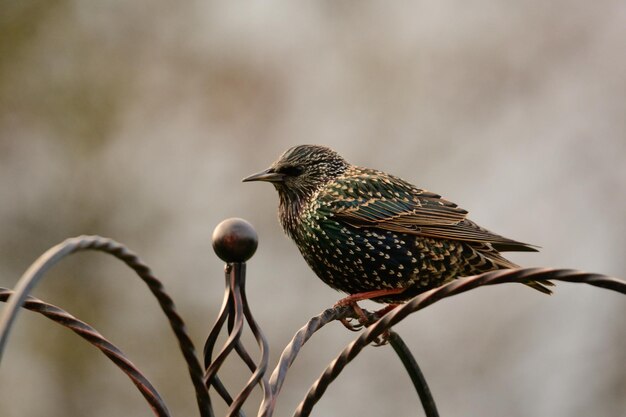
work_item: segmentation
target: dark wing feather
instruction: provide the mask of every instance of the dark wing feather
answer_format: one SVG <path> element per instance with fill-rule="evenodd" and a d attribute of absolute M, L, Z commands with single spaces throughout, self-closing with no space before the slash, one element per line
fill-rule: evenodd
<path fill-rule="evenodd" d="M 373 226 L 399 228 L 406 228 L 405 233 L 415 229 L 415 225 L 453 225 L 464 219 L 467 212 L 436 194 L 416 188 L 410 184 L 398 178 L 377 171 L 366 169 L 356 169 L 345 176 L 330 184 L 328 191 L 323 194 L 332 214 L 355 226 Z"/>
<path fill-rule="evenodd" d="M 477 225 L 477 224 L 468 219 L 465 219 L 454 226 L 443 226 L 423 227 L 420 234 L 424 236 L 433 237 L 456 240 L 460 240 L 472 242 L 489 243 L 493 248 L 499 252 L 508 251 L 522 251 L 537 252 L 535 246 L 513 240 L 494 233 Z"/>
<path fill-rule="evenodd" d="M 436 238 L 491 244 L 498 251 L 537 251 L 533 246 L 506 238 L 491 232 L 466 219 L 467 211 L 433 193 L 415 187 L 399 178 L 374 170 L 355 168 L 350 174 L 339 179 L 329 186 L 326 204 L 335 218 L 356 227 L 369 227 Z"/>

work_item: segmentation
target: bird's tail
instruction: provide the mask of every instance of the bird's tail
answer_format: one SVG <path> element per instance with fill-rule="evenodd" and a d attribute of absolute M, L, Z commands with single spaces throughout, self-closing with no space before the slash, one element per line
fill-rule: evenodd
<path fill-rule="evenodd" d="M 492 248 L 489 250 L 484 251 L 486 244 L 480 249 L 484 250 L 479 250 L 482 255 L 487 258 L 495 265 L 495 269 L 517 269 L 521 267 L 505 258 L 497 251 Z M 525 282 L 524 284 L 531 288 L 548 295 L 552 295 L 552 291 L 549 287 L 553 287 L 556 285 L 552 282 L 545 280 L 547 281 L 533 281 Z"/>
<path fill-rule="evenodd" d="M 530 281 L 524 284 L 531 288 L 532 288 L 545 294 L 550 295 L 553 293 L 551 289 L 547 288 L 549 287 L 553 287 L 556 285 L 555 284 L 549 281 L 544 281 L 540 282 L 536 281 Z"/>

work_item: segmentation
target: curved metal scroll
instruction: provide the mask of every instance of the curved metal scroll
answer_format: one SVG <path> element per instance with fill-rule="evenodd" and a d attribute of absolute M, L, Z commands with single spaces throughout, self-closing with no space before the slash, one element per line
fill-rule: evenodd
<path fill-rule="evenodd" d="M 81 236 L 74 238 L 70 238 L 48 250 L 31 265 L 19 280 L 0 320 L 0 359 L 8 338 L 9 333 L 21 306 L 23 305 L 29 293 L 43 277 L 46 271 L 65 257 L 76 252 L 87 250 L 95 250 L 104 252 L 114 256 L 122 261 L 136 272 L 141 279 L 147 284 L 150 290 L 157 299 L 173 330 L 188 367 L 190 376 L 195 389 L 198 406 L 202 417 L 214 417 L 208 393 L 202 379 L 203 371 L 196 356 L 194 345 L 187 333 L 184 322 L 177 312 L 173 301 L 165 291 L 162 284 L 152 273 L 149 267 L 139 260 L 138 256 L 123 245 L 113 240 L 97 236 Z"/>
<path fill-rule="evenodd" d="M 104 354 L 129 377 L 150 405 L 155 415 L 159 417 L 170 417 L 170 413 L 167 408 L 162 398 L 146 377 L 128 359 L 123 352 L 109 341 L 91 326 L 58 307 L 44 302 L 32 296 L 28 296 L 23 304 L 23 308 L 39 313 L 53 321 L 69 329 L 97 348 Z M 13 295 L 13 291 L 0 287 L 0 302 L 5 302 L 9 297 Z"/>
<path fill-rule="evenodd" d="M 626 282 L 607 276 L 566 269 L 527 268 L 523 269 L 492 271 L 475 276 L 456 280 L 437 288 L 418 295 L 403 305 L 393 310 L 369 327 L 337 356 L 313 385 L 295 412 L 294 417 L 300 417 L 309 416 L 313 407 L 322 396 L 328 387 L 350 361 L 356 357 L 361 350 L 410 314 L 426 307 L 444 298 L 470 290 L 483 285 L 492 285 L 511 282 L 519 282 L 557 280 L 562 281 L 584 283 L 626 294 Z"/>
<path fill-rule="evenodd" d="M 252 315 L 245 292 L 245 261 L 253 255 L 257 245 L 256 233 L 250 224 L 240 219 L 229 219 L 219 224 L 214 233 L 213 245 L 217 255 L 226 262 L 225 277 L 225 291 L 221 309 L 207 339 L 204 349 L 204 371 L 197 358 L 194 346 L 186 331 L 184 322 L 176 311 L 173 301 L 165 292 L 161 283 L 138 257 L 122 245 L 112 240 L 96 236 L 85 236 L 69 239 L 50 249 L 34 262 L 19 280 L 14 292 L 0 288 L 0 301 L 8 301 L 0 321 L 0 360 L 10 331 L 20 307 L 36 311 L 69 328 L 98 348 L 130 377 L 158 417 L 169 417 L 169 413 L 157 391 L 120 351 L 93 328 L 58 308 L 28 296 L 49 268 L 68 255 L 82 250 L 98 250 L 112 255 L 123 261 L 137 273 L 156 297 L 174 332 L 188 367 L 202 417 L 214 417 L 208 390 L 212 386 L 229 406 L 228 416 L 245 417 L 242 408 L 255 386 L 259 383 L 264 393 L 258 416 L 271 417 L 288 370 L 303 346 L 314 333 L 331 321 L 355 317 L 355 312 L 348 306 L 330 308 L 313 318 L 297 332 L 284 350 L 270 378 L 266 376 L 268 361 L 268 344 Z M 545 281 L 554 280 L 585 283 L 626 294 L 626 282 L 602 275 L 562 269 L 527 268 L 523 269 L 493 271 L 476 276 L 457 280 L 419 295 L 381 317 L 365 312 L 372 323 L 342 351 L 313 385 L 295 412 L 297 417 L 310 415 L 313 407 L 332 382 L 352 359 L 369 344 L 386 340 L 392 346 L 408 372 L 428 417 L 438 417 L 438 412 L 426 381 L 409 349 L 391 328 L 409 315 L 444 298 L 482 286 L 511 282 Z M 242 390 L 233 398 L 218 377 L 218 371 L 234 350 L 253 373 Z M 246 322 L 256 339 L 261 357 L 258 363 L 253 360 L 240 339 Z M 213 359 L 213 354 L 218 337 L 224 327 L 228 335 L 227 340 Z"/>
<path fill-rule="evenodd" d="M 309 322 L 298 331 L 283 351 L 277 364 L 270 378 L 269 383 L 272 395 L 268 398 L 264 398 L 259 411 L 258 417 L 268 417 L 272 416 L 276 403 L 276 399 L 279 394 L 287 374 L 289 368 L 295 360 L 302 347 L 312 336 L 317 331 L 330 322 L 351 316 L 352 312 L 348 306 L 330 308 L 309 320 Z"/>
<path fill-rule="evenodd" d="M 279 360 L 270 378 L 270 385 L 272 392 L 271 400 L 262 402 L 259 412 L 258 417 L 272 417 L 277 399 L 289 369 L 304 345 L 316 332 L 330 322 L 356 316 L 352 308 L 345 306 L 338 306 L 326 310 L 314 317 L 296 333 L 290 342 L 283 351 Z M 427 417 L 438 417 L 438 412 L 435 403 L 423 374 L 411 352 L 397 333 L 389 330 L 388 341 L 405 367 L 420 398 Z M 379 319 L 374 314 L 364 311 L 373 322 Z"/>

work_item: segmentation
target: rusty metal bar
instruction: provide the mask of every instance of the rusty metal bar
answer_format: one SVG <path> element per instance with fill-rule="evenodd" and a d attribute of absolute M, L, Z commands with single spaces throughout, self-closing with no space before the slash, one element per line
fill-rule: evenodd
<path fill-rule="evenodd" d="M 295 360 L 301 349 L 304 345 L 317 331 L 330 322 L 351 316 L 354 312 L 347 306 L 328 308 L 318 315 L 310 319 L 308 323 L 299 330 L 293 337 L 289 344 L 285 347 L 275 368 L 269 380 L 269 385 L 272 392 L 270 399 L 264 399 L 261 405 L 258 415 L 260 417 L 272 417 L 275 407 L 277 398 L 280 392 L 288 371 L 290 367 Z"/>
<path fill-rule="evenodd" d="M 220 318 L 212 329 L 206 342 L 204 350 L 205 358 L 205 362 L 208 366 L 203 377 L 204 383 L 207 389 L 218 381 L 217 377 L 217 373 L 237 344 L 243 330 L 244 320 L 243 306 L 240 298 L 239 279 L 240 268 L 236 268 L 229 264 L 226 268 L 226 274 L 228 283 L 227 292 L 225 296 L 226 304 L 222 306 L 222 311 L 228 315 L 228 319 L 232 321 L 232 326 L 229 326 L 229 335 L 221 350 L 213 360 L 212 353 L 221 329 L 222 329 L 226 316 L 220 313 Z M 229 415 L 240 415 L 241 407 L 241 400 L 235 404 L 235 399 L 229 399 L 228 391 L 224 388 L 223 390 L 228 396 L 221 395 L 226 400 L 229 407 Z"/>
<path fill-rule="evenodd" d="M 218 225 L 213 233 L 213 246 L 218 256 L 227 263 L 225 269 L 226 281 L 223 303 L 218 318 L 209 333 L 204 349 L 204 361 L 206 369 L 204 380 L 206 387 L 214 386 L 216 390 L 229 405 L 228 416 L 243 416 L 242 407 L 256 385 L 260 384 L 263 391 L 264 401 L 270 401 L 272 393 L 266 375 L 269 355 L 267 342 L 260 328 L 255 321 L 250 309 L 245 292 L 246 266 L 245 261 L 253 255 L 258 243 L 258 238 L 252 226 L 247 222 L 241 219 L 228 219 Z M 230 395 L 218 378 L 219 369 L 234 350 L 253 373 L 247 382 L 234 399 Z M 246 322 L 257 341 L 261 356 L 259 363 L 255 363 L 241 342 L 240 337 Z M 216 342 L 225 323 L 229 336 L 215 358 L 212 357 Z"/>
<path fill-rule="evenodd" d="M 123 353 L 123 352 L 109 341 L 91 326 L 58 307 L 31 296 L 27 296 L 23 304 L 23 308 L 39 313 L 53 321 L 69 329 L 101 351 L 104 354 L 121 370 L 129 377 L 149 404 L 156 416 L 161 417 L 170 417 L 171 415 L 165 403 L 157 391 L 148 380 Z M 0 302 L 6 302 L 15 292 L 5 288 L 0 288 Z"/>
<path fill-rule="evenodd" d="M 263 401 L 257 417 L 272 417 L 277 399 L 291 364 L 294 362 L 301 349 L 314 333 L 330 322 L 347 318 L 356 317 L 354 311 L 347 306 L 329 308 L 313 318 L 296 333 L 284 350 L 270 378 L 270 386 L 272 390 L 271 402 Z M 390 331 L 387 339 L 403 364 L 412 381 L 424 408 L 427 417 L 438 417 L 436 406 L 428 385 L 412 353 L 397 333 Z M 380 318 L 364 309 L 365 314 L 374 322 Z"/>
<path fill-rule="evenodd" d="M 296 333 L 284 350 L 270 378 L 270 386 L 273 394 L 270 402 L 263 401 L 257 417 L 272 417 L 277 399 L 289 369 L 304 345 L 317 331 L 330 322 L 347 318 L 356 317 L 354 310 L 347 306 L 329 308 L 313 318 Z M 438 417 L 436 406 L 426 381 L 413 355 L 397 333 L 390 330 L 388 340 L 391 345 L 405 367 L 422 402 L 427 417 Z M 373 322 L 379 318 L 373 313 L 362 310 Z"/>
<path fill-rule="evenodd" d="M 122 245 L 112 240 L 96 236 L 83 236 L 67 240 L 49 250 L 33 263 L 18 282 L 14 292 L 0 288 L 0 301 L 9 300 L 0 320 L 0 359 L 20 307 L 34 310 L 69 328 L 98 348 L 126 373 L 146 399 L 157 417 L 169 417 L 169 412 L 158 393 L 150 383 L 119 350 L 94 329 L 57 307 L 48 304 L 27 295 L 41 279 L 47 270 L 66 256 L 82 250 L 97 250 L 113 255 L 131 267 L 149 287 L 166 315 L 177 338 L 188 367 L 202 417 L 214 417 L 208 390 L 212 386 L 229 406 L 228 417 L 246 417 L 242 409 L 255 386 L 259 385 L 263 391 L 263 399 L 258 412 L 258 417 L 271 417 L 288 371 L 304 344 L 319 330 L 331 321 L 356 317 L 354 310 L 347 306 L 331 308 L 314 317 L 296 333 L 283 352 L 270 378 L 266 376 L 268 361 L 268 344 L 253 316 L 245 293 L 246 261 L 254 254 L 258 241 L 256 233 L 250 224 L 240 219 L 229 219 L 218 225 L 213 235 L 213 247 L 220 258 L 226 262 L 224 299 L 219 314 L 207 338 L 204 350 L 204 371 L 196 356 L 194 346 L 186 332 L 184 323 L 176 311 L 173 301 L 165 292 L 161 283 L 138 257 Z M 370 321 L 364 331 L 342 351 L 313 385 L 295 412 L 295 416 L 308 416 L 329 385 L 359 352 L 370 344 L 390 344 L 402 362 L 420 398 L 427 417 L 438 417 L 436 406 L 425 379 L 415 359 L 399 335 L 391 330 L 393 326 L 411 314 L 444 298 L 482 286 L 502 283 L 555 280 L 585 283 L 626 294 L 626 282 L 611 277 L 571 270 L 536 268 L 493 271 L 476 276 L 460 279 L 421 294 L 379 318 L 375 313 L 364 312 Z M 220 367 L 234 351 L 253 373 L 234 399 L 218 377 Z M 254 335 L 262 358 L 256 363 L 239 338 L 246 323 Z M 225 327 L 228 338 L 214 359 L 213 354 L 218 337 Z"/>
<path fill-rule="evenodd" d="M 555 280 L 570 282 L 584 283 L 626 294 L 626 282 L 612 277 L 567 269 L 526 268 L 520 269 L 491 271 L 477 276 L 459 279 L 416 296 L 405 304 L 393 310 L 369 327 L 342 351 L 340 355 L 332 362 L 314 384 L 296 410 L 294 417 L 302 417 L 309 416 L 313 407 L 321 397 L 332 382 L 352 359 L 356 357 L 361 350 L 374 341 L 386 331 L 412 313 L 428 306 L 444 298 L 464 292 L 485 285 L 492 285 L 513 282 L 542 281 Z"/>
<path fill-rule="evenodd" d="M 233 401 L 232 397 L 217 375 L 215 375 L 209 380 L 206 373 L 212 362 L 212 355 L 213 349 L 222 328 L 227 319 L 229 320 L 228 331 L 231 335 L 233 329 L 232 320 L 234 316 L 234 312 L 231 289 L 230 288 L 230 274 L 228 269 L 225 274 L 226 281 L 224 299 L 218 316 L 208 336 L 204 346 L 203 353 L 204 359 L 205 373 L 203 377 L 204 383 L 208 390 L 211 385 L 215 388 L 217 392 L 230 407 Z M 244 413 L 240 413 L 240 417 L 245 417 Z"/>
<path fill-rule="evenodd" d="M 239 293 L 239 283 L 235 276 L 235 269 L 229 264 L 226 268 L 226 274 L 228 278 L 229 284 L 227 291 L 230 291 L 230 295 L 226 296 L 227 304 L 222 307 L 222 311 L 227 313 L 229 317 L 233 317 L 233 324 L 229 332 L 229 336 L 220 351 L 213 360 L 212 353 L 224 321 L 219 319 L 217 324 L 211 330 L 204 347 L 205 359 L 204 361 L 208 366 L 203 378 L 204 382 L 208 388 L 211 382 L 233 349 L 240 336 L 243 329 L 244 318 L 241 300 L 235 298 L 234 293 Z M 222 313 L 219 317 L 222 318 Z"/>
<path fill-rule="evenodd" d="M 162 284 L 152 273 L 149 267 L 140 260 L 137 255 L 121 244 L 113 240 L 97 236 L 82 236 L 68 239 L 45 252 L 30 266 L 17 283 L 14 294 L 9 300 L 0 320 L 0 359 L 8 338 L 9 333 L 19 311 L 31 291 L 43 277 L 46 271 L 65 257 L 76 252 L 87 250 L 101 251 L 114 256 L 122 261 L 137 273 L 157 299 L 170 324 L 179 343 L 180 348 L 188 367 L 189 373 L 196 392 L 197 401 L 201 417 L 213 417 L 213 413 L 208 392 L 203 382 L 203 371 L 196 355 L 194 345 L 187 333 L 184 322 L 177 312 L 173 301 L 165 291 Z"/>
<path fill-rule="evenodd" d="M 244 308 L 244 314 L 249 327 L 255 338 L 260 351 L 261 359 L 256 369 L 250 378 L 245 388 L 240 392 L 239 396 L 245 401 L 255 385 L 260 382 L 263 393 L 263 401 L 267 401 L 271 400 L 272 393 L 270 388 L 268 379 L 266 375 L 269 359 L 269 347 L 266 339 L 260 328 L 254 319 L 247 298 L 245 288 L 245 270 L 243 270 L 241 289 L 241 295 Z M 241 357 L 250 365 L 251 358 Z"/>
<path fill-rule="evenodd" d="M 426 380 L 417 362 L 408 347 L 397 333 L 390 329 L 388 337 L 388 341 L 402 362 L 410 378 L 419 397 L 427 417 L 440 417 L 433 397 Z"/>

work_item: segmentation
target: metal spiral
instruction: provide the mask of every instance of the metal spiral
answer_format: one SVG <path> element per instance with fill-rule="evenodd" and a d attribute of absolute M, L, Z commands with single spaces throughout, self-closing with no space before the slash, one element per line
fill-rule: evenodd
<path fill-rule="evenodd" d="M 227 263 L 225 270 L 226 279 L 225 292 L 221 309 L 217 319 L 209 334 L 204 347 L 204 361 L 206 369 L 204 380 L 207 388 L 214 386 L 216 390 L 229 405 L 228 416 L 243 416 L 242 407 L 256 385 L 260 384 L 263 391 L 264 401 L 271 401 L 271 392 L 266 374 L 269 356 L 268 344 L 260 328 L 254 319 L 248 303 L 245 291 L 245 261 L 251 257 L 256 249 L 258 240 L 256 233 L 249 223 L 240 219 L 228 219 L 218 225 L 213 233 L 213 246 L 218 256 Z M 247 382 L 234 399 L 230 395 L 219 379 L 218 371 L 234 350 L 250 369 L 252 374 Z M 262 357 L 257 365 L 241 342 L 240 338 L 245 323 L 247 323 L 257 342 Z M 218 354 L 213 359 L 213 353 L 218 337 L 225 324 L 227 324 L 228 337 Z"/>

